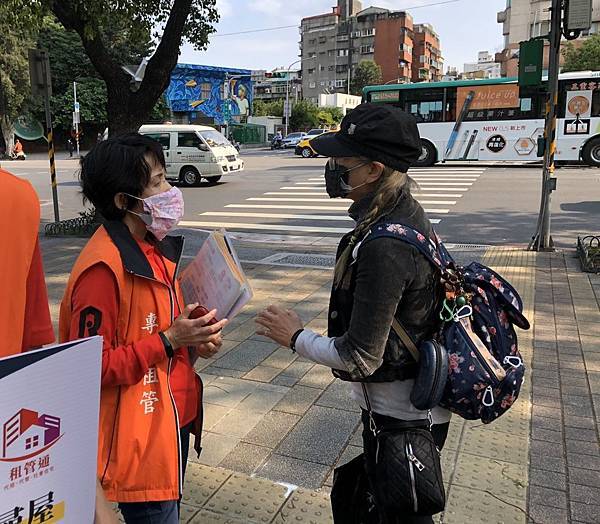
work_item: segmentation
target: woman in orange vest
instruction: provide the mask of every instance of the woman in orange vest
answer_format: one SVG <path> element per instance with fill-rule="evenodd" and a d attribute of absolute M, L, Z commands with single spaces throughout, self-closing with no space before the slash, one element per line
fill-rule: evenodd
<path fill-rule="evenodd" d="M 100 142 L 83 158 L 80 179 L 84 196 L 106 220 L 84 248 L 74 266 L 61 306 L 59 332 L 62 341 L 99 334 L 104 337 L 99 435 L 98 476 L 108 499 L 118 503 L 127 524 L 140 523 L 174 524 L 178 522 L 178 502 L 181 495 L 191 433 L 195 434 L 198 454 L 201 429 L 201 381 L 192 368 L 196 358 L 214 356 L 222 344 L 220 331 L 226 323 L 226 318 L 209 326 L 217 311 L 194 320 L 188 318 L 198 304 L 183 305 L 177 275 L 183 248 L 183 237 L 166 236 L 184 214 L 182 193 L 166 181 L 164 156 L 160 144 L 150 138 L 134 133 Z"/>

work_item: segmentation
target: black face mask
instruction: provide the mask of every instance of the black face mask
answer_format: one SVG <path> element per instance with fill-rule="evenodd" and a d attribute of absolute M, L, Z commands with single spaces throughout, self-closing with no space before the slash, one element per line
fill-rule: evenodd
<path fill-rule="evenodd" d="M 347 168 L 339 164 L 336 160 L 330 159 L 325 166 L 325 175 L 326 190 L 330 198 L 344 198 L 352 191 L 367 184 L 365 183 L 352 187 L 349 183 L 349 173 L 353 170 L 357 169 L 371 162 L 367 162 L 351 168 Z"/>

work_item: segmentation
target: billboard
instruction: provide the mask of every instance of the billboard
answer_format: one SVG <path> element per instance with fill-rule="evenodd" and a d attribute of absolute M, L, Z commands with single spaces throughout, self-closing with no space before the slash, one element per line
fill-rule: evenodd
<path fill-rule="evenodd" d="M 41 524 L 93 522 L 95 502 L 102 338 L 95 337 L 0 359 L 0 480 L 0 522 Z"/>
<path fill-rule="evenodd" d="M 469 106 L 469 110 L 511 109 L 520 107 L 519 90 L 518 84 L 501 84 L 499 85 L 488 85 L 468 87 L 459 87 L 457 90 L 457 107 L 462 108 L 470 92 L 474 91 L 474 96 Z"/>

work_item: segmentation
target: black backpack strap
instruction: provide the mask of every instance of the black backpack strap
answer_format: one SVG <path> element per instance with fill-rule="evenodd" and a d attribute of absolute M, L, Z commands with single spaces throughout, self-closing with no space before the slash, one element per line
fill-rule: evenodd
<path fill-rule="evenodd" d="M 451 260 L 450 256 L 441 242 L 432 240 L 413 228 L 402 224 L 392 223 L 381 223 L 373 226 L 361 243 L 362 244 L 377 238 L 386 237 L 398 239 L 413 246 L 421 253 L 437 268 L 443 272 Z"/>

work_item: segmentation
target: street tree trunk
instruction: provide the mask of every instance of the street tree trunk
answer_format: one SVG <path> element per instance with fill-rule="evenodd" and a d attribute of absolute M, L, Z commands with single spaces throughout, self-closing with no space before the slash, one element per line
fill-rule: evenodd
<path fill-rule="evenodd" d="M 193 0 L 173 0 L 170 14 L 164 27 L 162 38 L 146 67 L 144 78 L 136 91 L 132 90 L 131 78 L 113 58 L 103 41 L 99 30 L 90 30 L 89 21 L 85 16 L 85 3 L 81 0 L 68 2 L 52 2 L 51 7 L 52 11 L 65 28 L 75 30 L 80 37 L 85 50 L 93 65 L 107 85 L 107 111 L 109 136 L 135 131 L 148 119 L 156 103 L 170 82 L 170 75 L 177 63 L 183 33 Z"/>
<path fill-rule="evenodd" d="M 12 122 L 5 114 L 0 117 L 0 128 L 6 144 L 6 152 L 7 156 L 13 149 L 14 145 L 15 130 L 14 126 Z"/>

